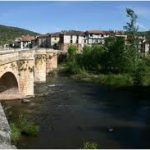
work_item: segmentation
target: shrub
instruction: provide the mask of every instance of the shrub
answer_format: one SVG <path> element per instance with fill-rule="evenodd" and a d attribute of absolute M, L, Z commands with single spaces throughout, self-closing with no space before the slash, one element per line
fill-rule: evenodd
<path fill-rule="evenodd" d="M 125 86 L 131 86 L 133 84 L 132 77 L 128 74 L 102 74 L 98 77 L 97 81 L 98 80 L 97 82 L 107 85 L 118 87 Z"/>
<path fill-rule="evenodd" d="M 70 45 L 68 49 L 68 59 L 74 59 L 75 56 L 77 51 L 77 47 L 73 45 Z"/>
<path fill-rule="evenodd" d="M 28 120 L 23 116 L 21 115 L 19 118 L 19 120 L 18 125 L 20 129 L 22 134 L 33 136 L 37 135 L 39 131 L 39 127 L 32 122 Z"/>
<path fill-rule="evenodd" d="M 21 135 L 21 131 L 20 130 L 16 125 L 15 123 L 11 123 L 10 125 L 11 131 L 11 139 L 12 143 L 15 143 L 13 144 L 17 143 L 17 142 L 19 139 Z"/>
<path fill-rule="evenodd" d="M 83 144 L 83 148 L 81 149 L 97 149 L 98 147 L 98 145 L 96 143 L 92 142 L 84 142 Z"/>

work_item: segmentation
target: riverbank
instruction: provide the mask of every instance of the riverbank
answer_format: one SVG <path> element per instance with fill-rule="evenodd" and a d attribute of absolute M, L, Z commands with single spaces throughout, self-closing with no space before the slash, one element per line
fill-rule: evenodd
<path fill-rule="evenodd" d="M 123 88 L 127 87 L 130 88 L 135 87 L 134 84 L 134 79 L 132 75 L 130 74 L 110 74 L 105 74 L 99 73 L 101 74 L 85 71 L 87 70 L 79 70 L 75 73 L 70 73 L 67 69 L 66 65 L 64 64 L 62 65 L 60 65 L 58 70 L 56 71 L 61 74 L 65 74 L 73 79 L 77 81 L 81 81 L 93 83 L 96 83 L 100 85 L 108 86 L 114 88 Z M 143 87 L 144 88 L 149 86 L 150 84 L 150 79 L 149 75 L 143 75 L 142 80 L 142 85 L 138 86 L 141 88 Z"/>

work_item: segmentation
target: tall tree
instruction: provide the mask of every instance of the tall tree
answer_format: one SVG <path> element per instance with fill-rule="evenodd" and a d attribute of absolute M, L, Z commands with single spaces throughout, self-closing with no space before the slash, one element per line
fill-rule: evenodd
<path fill-rule="evenodd" d="M 127 51 L 128 56 L 127 54 L 128 58 L 129 57 L 128 59 L 130 59 L 130 62 L 134 64 L 130 64 L 133 66 L 133 71 L 135 71 L 138 65 L 139 54 L 138 49 L 138 26 L 136 24 L 137 19 L 137 15 L 135 13 L 132 9 L 127 8 L 126 11 L 128 19 L 129 17 L 129 22 L 127 22 L 126 26 L 124 26 L 125 31 L 126 29 L 127 35 L 127 44 L 128 42 Z"/>

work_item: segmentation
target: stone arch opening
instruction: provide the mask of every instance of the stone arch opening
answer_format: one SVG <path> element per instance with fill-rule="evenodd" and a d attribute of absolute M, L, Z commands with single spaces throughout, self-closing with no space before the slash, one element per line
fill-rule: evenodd
<path fill-rule="evenodd" d="M 18 83 L 16 78 L 14 74 L 10 72 L 7 72 L 1 76 L 0 81 L 0 99 L 12 99 L 19 94 L 19 92 Z"/>

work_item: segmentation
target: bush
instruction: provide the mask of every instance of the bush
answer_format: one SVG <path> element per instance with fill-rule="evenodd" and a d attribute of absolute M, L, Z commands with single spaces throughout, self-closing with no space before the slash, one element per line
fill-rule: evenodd
<path fill-rule="evenodd" d="M 70 60 L 75 58 L 75 56 L 77 52 L 77 47 L 73 45 L 70 45 L 68 49 L 68 59 L 70 59 Z"/>
<path fill-rule="evenodd" d="M 117 87 L 127 86 L 131 86 L 133 83 L 132 77 L 128 74 L 102 74 L 100 75 L 95 78 L 94 79 L 94 76 L 92 80 L 96 82 L 96 83 L 100 83 L 106 85 Z"/>
<path fill-rule="evenodd" d="M 22 134 L 30 136 L 28 135 L 33 136 L 34 136 L 38 134 L 39 130 L 39 127 L 32 122 L 28 120 L 23 116 L 21 115 L 19 118 L 19 120 L 18 125 L 20 129 Z"/>
<path fill-rule="evenodd" d="M 11 131 L 11 139 L 12 143 L 16 144 L 19 139 L 21 135 L 21 131 L 20 130 L 16 125 L 15 123 L 11 123 L 10 125 Z"/>
<path fill-rule="evenodd" d="M 83 144 L 83 148 L 81 149 L 97 149 L 98 147 L 98 145 L 96 143 L 92 142 L 84 142 Z"/>

